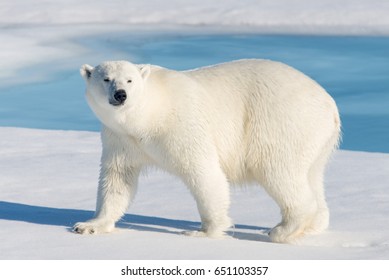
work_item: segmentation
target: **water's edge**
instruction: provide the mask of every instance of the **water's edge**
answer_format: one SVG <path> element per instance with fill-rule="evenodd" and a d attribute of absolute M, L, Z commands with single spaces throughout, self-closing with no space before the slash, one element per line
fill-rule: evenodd
<path fill-rule="evenodd" d="M 97 36 L 78 38 L 77 43 L 95 54 L 96 59 L 124 59 L 139 63 L 151 63 L 178 70 L 188 69 L 243 58 L 265 58 L 284 62 L 300 70 L 318 81 L 335 99 L 339 107 L 343 125 L 343 138 L 342 149 L 376 152 L 389 152 L 389 59 L 389 37 L 327 36 L 311 36 L 236 34 L 195 34 L 187 35 L 180 33 L 158 34 L 150 32 L 145 34 L 139 33 L 116 33 Z M 98 131 L 100 125 L 87 106 L 83 96 L 85 86 L 79 75 L 78 66 L 72 71 L 63 71 L 52 76 L 51 81 L 24 85 L 16 85 L 0 90 L 0 126 L 11 126 L 33 128 Z M 79 65 L 85 63 L 96 64 L 100 61 L 80 61 Z M 44 70 L 50 73 L 50 68 Z"/>

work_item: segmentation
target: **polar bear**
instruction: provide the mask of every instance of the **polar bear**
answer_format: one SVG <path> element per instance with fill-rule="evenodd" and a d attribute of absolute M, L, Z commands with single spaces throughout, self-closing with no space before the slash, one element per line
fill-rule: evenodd
<path fill-rule="evenodd" d="M 263 187 L 281 208 L 282 221 L 268 233 L 273 242 L 293 242 L 306 233 L 319 232 L 327 228 L 329 221 L 329 212 L 326 204 L 323 183 L 323 173 L 330 155 L 337 147 L 340 135 L 340 119 L 336 104 L 326 91 L 314 81 L 300 72 L 282 63 L 268 60 L 246 59 L 180 72 L 153 65 L 138 65 L 124 61 L 107 61 L 95 67 L 83 65 L 79 71 L 86 82 L 86 98 L 91 108 L 102 123 L 102 156 L 95 217 L 88 221 L 75 224 L 73 231 L 83 234 L 105 233 L 113 230 L 116 222 L 123 215 L 136 192 L 138 177 L 142 170 L 148 166 L 157 166 L 181 178 L 187 186 L 196 201 L 202 224 L 201 229 L 186 234 L 195 236 L 221 237 L 233 223 L 228 214 L 230 202 L 229 186 L 255 182 Z"/>

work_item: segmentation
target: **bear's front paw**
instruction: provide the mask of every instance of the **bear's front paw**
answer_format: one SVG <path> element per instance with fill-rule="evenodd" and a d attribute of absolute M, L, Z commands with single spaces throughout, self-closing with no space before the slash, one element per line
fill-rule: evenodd
<path fill-rule="evenodd" d="M 183 231 L 182 234 L 186 236 L 195 237 L 206 237 L 207 235 L 204 231 L 198 230 L 194 231 Z"/>
<path fill-rule="evenodd" d="M 110 223 L 104 223 L 95 221 L 92 221 L 88 222 L 84 222 L 76 223 L 73 227 L 73 232 L 80 234 L 94 234 L 107 233 L 112 231 L 114 227 L 114 224 Z"/>
<path fill-rule="evenodd" d="M 227 236 L 225 232 L 221 231 L 209 231 L 199 230 L 197 231 L 185 231 L 181 234 L 192 237 L 206 237 L 219 239 L 220 238 L 224 238 Z"/>

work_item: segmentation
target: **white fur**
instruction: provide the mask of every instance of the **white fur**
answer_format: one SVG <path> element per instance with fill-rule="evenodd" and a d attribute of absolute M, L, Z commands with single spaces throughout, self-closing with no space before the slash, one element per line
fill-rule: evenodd
<path fill-rule="evenodd" d="M 80 70 L 87 83 L 86 95 L 89 105 L 103 124 L 102 134 L 103 150 L 95 219 L 74 225 L 75 231 L 81 233 L 111 232 L 115 223 L 124 213 L 135 194 L 140 171 L 150 165 L 157 166 L 178 176 L 185 182 L 196 200 L 202 223 L 201 230 L 190 235 L 219 237 L 233 224 L 227 213 L 230 205 L 229 184 L 259 183 L 279 205 L 283 219 L 269 234 L 274 242 L 292 242 L 298 237 L 308 232 L 320 232 L 328 226 L 329 216 L 324 194 L 323 175 L 326 162 L 338 143 L 340 135 L 340 120 L 335 102 L 318 84 L 297 70 L 278 62 L 254 60 L 243 60 L 182 72 L 149 65 L 136 65 L 123 61 L 105 62 L 94 68 L 85 64 Z M 118 89 L 125 89 L 129 97 L 122 106 L 112 106 L 108 101 Z M 103 82 L 108 76 L 111 82 Z"/>

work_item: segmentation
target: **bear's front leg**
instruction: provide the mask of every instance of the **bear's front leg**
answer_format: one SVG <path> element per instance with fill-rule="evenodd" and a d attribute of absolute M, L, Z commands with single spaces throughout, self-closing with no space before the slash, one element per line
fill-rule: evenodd
<path fill-rule="evenodd" d="M 227 180 L 217 161 L 210 161 L 185 175 L 184 178 L 190 190 L 196 201 L 198 210 L 201 217 L 202 226 L 199 231 L 190 231 L 184 232 L 185 235 L 202 237 L 203 236 L 215 238 L 221 237 L 225 235 L 225 231 L 233 224 L 228 214 L 230 203 L 230 198 L 229 185 Z M 191 166 L 197 166 L 195 164 Z"/>
<path fill-rule="evenodd" d="M 115 164 L 109 164 L 101 167 L 98 190 L 96 212 L 94 218 L 85 222 L 76 223 L 73 228 L 74 232 L 82 234 L 95 234 L 111 232 L 114 228 L 116 223 L 124 214 L 131 200 L 135 195 L 139 173 L 139 168 L 120 167 Z"/>

